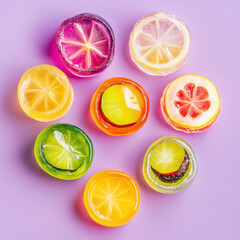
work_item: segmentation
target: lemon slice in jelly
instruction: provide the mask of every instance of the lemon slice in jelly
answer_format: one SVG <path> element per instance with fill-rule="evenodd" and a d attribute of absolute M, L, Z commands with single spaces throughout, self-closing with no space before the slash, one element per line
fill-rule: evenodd
<path fill-rule="evenodd" d="M 105 90 L 102 96 L 101 101 L 101 109 L 103 113 L 108 120 L 114 124 L 122 126 L 123 125 L 128 125 L 133 124 L 137 122 L 141 115 L 142 110 L 143 106 L 143 100 L 141 94 L 137 89 L 130 85 L 125 85 L 117 84 L 111 86 Z"/>
<path fill-rule="evenodd" d="M 185 24 L 174 16 L 163 12 L 158 12 L 146 16 L 139 20 L 134 27 L 131 34 L 129 44 L 130 54 L 132 59 L 141 70 L 149 75 L 164 76 L 174 72 L 180 68 L 185 62 L 189 53 L 191 40 L 190 39 L 190 34 Z"/>

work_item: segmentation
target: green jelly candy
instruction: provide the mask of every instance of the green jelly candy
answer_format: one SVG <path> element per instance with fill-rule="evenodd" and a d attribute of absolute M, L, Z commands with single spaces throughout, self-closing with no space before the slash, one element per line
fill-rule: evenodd
<path fill-rule="evenodd" d="M 91 165 L 93 157 L 93 146 L 91 141 L 84 131 L 75 126 L 68 124 L 56 124 L 48 127 L 43 130 L 36 139 L 34 151 L 36 159 L 39 164 L 41 168 L 49 174 L 53 176 L 61 179 L 70 180 L 79 178 L 85 174 Z"/>

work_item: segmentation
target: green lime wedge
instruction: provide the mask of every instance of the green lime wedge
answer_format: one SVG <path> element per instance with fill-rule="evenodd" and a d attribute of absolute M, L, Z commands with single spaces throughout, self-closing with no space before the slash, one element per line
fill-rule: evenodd
<path fill-rule="evenodd" d="M 35 144 L 35 155 L 37 160 L 39 164 L 45 171 L 54 176 L 63 179 L 73 179 L 78 178 L 82 176 L 86 173 L 90 166 L 92 161 L 93 153 L 93 149 L 91 141 L 87 135 L 80 129 L 75 126 L 67 124 L 56 124 L 48 127 L 41 132 L 38 137 Z"/>
<path fill-rule="evenodd" d="M 164 142 L 158 145 L 153 151 L 151 155 L 150 165 L 156 170 L 160 173 L 165 174 L 174 172 L 178 170 L 184 160 L 185 155 L 185 151 L 183 147 L 176 143 L 169 141 L 168 142 Z"/>

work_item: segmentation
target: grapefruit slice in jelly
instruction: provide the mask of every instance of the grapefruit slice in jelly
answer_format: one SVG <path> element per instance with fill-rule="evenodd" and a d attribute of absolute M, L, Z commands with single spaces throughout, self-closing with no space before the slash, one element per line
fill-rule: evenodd
<path fill-rule="evenodd" d="M 168 85 L 164 92 L 161 102 L 162 110 L 165 117 L 168 122 L 178 130 L 187 131 L 201 131 L 206 127 L 211 126 L 216 119 L 219 113 L 221 104 L 220 97 L 216 88 L 210 80 L 201 76 L 195 75 L 186 75 L 177 79 Z"/>
<path fill-rule="evenodd" d="M 87 210 L 92 219 L 96 222 L 104 226 L 112 227 L 116 227 L 125 224 L 133 218 L 137 211 L 139 206 L 140 200 L 140 194 L 138 186 L 135 180 L 129 175 L 123 172 L 118 171 L 114 170 L 106 170 L 97 173 L 89 180 L 85 188 L 84 195 L 84 203 Z"/>
<path fill-rule="evenodd" d="M 190 35 L 188 30 L 185 24 L 181 21 L 175 17 L 166 13 L 162 12 L 158 12 L 145 17 L 138 21 L 133 30 L 131 34 L 129 43 L 130 53 L 133 60 L 140 69 L 146 73 L 152 75 L 157 75 L 162 76 L 167 75 L 175 71 L 181 67 L 185 61 L 187 57 L 188 53 L 190 49 Z"/>
<path fill-rule="evenodd" d="M 105 69 L 111 62 L 113 58 L 114 54 L 115 41 L 113 32 L 109 24 L 102 18 L 98 16 L 93 14 L 85 13 L 66 20 L 62 23 L 57 32 L 56 37 L 56 41 L 59 54 L 64 64 L 70 72 L 77 76 L 84 77 L 88 77 L 93 76 L 99 73 Z"/>

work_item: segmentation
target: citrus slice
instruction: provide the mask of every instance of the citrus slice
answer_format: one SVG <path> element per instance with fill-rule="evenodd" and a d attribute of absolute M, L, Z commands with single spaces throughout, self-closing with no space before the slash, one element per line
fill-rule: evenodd
<path fill-rule="evenodd" d="M 158 145 L 153 151 L 151 155 L 151 166 L 160 173 L 165 174 L 174 172 L 178 170 L 184 160 L 185 155 L 185 151 L 183 147 L 178 144 L 169 141 Z"/>
<path fill-rule="evenodd" d="M 38 137 L 35 144 L 35 156 L 39 164 L 46 172 L 55 177 L 68 180 L 79 178 L 85 174 L 89 168 L 91 164 L 93 155 L 93 149 L 91 141 L 87 135 L 80 129 L 72 125 L 66 124 L 56 124 L 48 127 L 41 132 Z"/>
<path fill-rule="evenodd" d="M 139 20 L 134 27 L 131 34 L 129 44 L 130 52 L 132 59 L 141 70 L 148 74 L 153 75 L 165 76 L 175 71 L 181 67 L 184 63 L 187 57 L 190 47 L 190 35 L 188 30 L 185 24 L 181 21 L 172 15 L 162 12 L 158 12 L 147 16 Z"/>
<path fill-rule="evenodd" d="M 137 122 L 141 115 L 143 104 L 143 100 L 141 94 L 137 89 L 130 85 L 116 84 L 118 85 L 113 85 L 106 89 L 103 94 L 101 100 L 101 109 L 106 118 L 110 120 L 113 124 L 120 125 L 127 125 L 132 124 Z"/>
<path fill-rule="evenodd" d="M 114 170 L 107 170 L 99 172 L 92 177 L 88 182 L 85 188 L 84 195 L 84 203 L 87 210 L 91 218 L 96 222 L 102 225 L 110 227 L 115 227 L 120 226 L 126 223 L 131 220 L 136 213 L 138 209 L 140 201 L 140 194 L 138 186 L 135 180 L 129 175 L 123 172 L 118 171 Z"/>
<path fill-rule="evenodd" d="M 117 136 L 129 135 L 135 132 L 143 126 L 147 119 L 149 111 L 149 100 L 147 95 L 144 89 L 138 84 L 130 79 L 124 78 L 113 78 L 109 79 L 101 84 L 92 97 L 90 110 L 92 118 L 98 127 L 106 133 L 110 135 Z"/>
<path fill-rule="evenodd" d="M 73 99 L 73 91 L 68 79 L 66 75 L 62 71 L 55 67 L 48 65 L 40 65 L 32 68 L 25 72 L 20 81 L 18 85 L 18 97 L 19 103 L 25 113 L 32 118 L 40 121 L 45 122 L 54 120 L 58 119 L 68 112 L 71 106 Z"/>
<path fill-rule="evenodd" d="M 196 156 L 193 150 L 188 143 L 181 139 L 176 137 L 164 137 L 154 142 L 148 149 L 145 155 L 143 165 L 143 174 L 146 181 L 149 185 L 151 187 L 155 190 L 162 193 L 176 193 L 181 191 L 187 188 L 191 183 L 195 177 L 197 172 L 197 161 Z"/>
<path fill-rule="evenodd" d="M 89 77 L 97 74 L 104 70 L 111 62 L 113 58 L 114 54 L 115 41 L 113 32 L 109 24 L 102 18 L 94 14 L 84 13 L 68 19 L 63 22 L 59 28 L 56 35 L 56 41 L 59 54 L 64 64 L 70 72 L 78 76 L 83 77 Z"/>
<path fill-rule="evenodd" d="M 221 102 L 220 101 L 220 97 L 216 88 L 211 81 L 204 77 L 196 75 L 186 75 L 177 79 L 168 85 L 164 92 L 162 99 L 162 104 L 161 104 L 163 113 L 168 122 L 177 129 L 183 131 L 188 131 L 197 132 L 205 130 L 215 122 L 219 114 Z"/>

